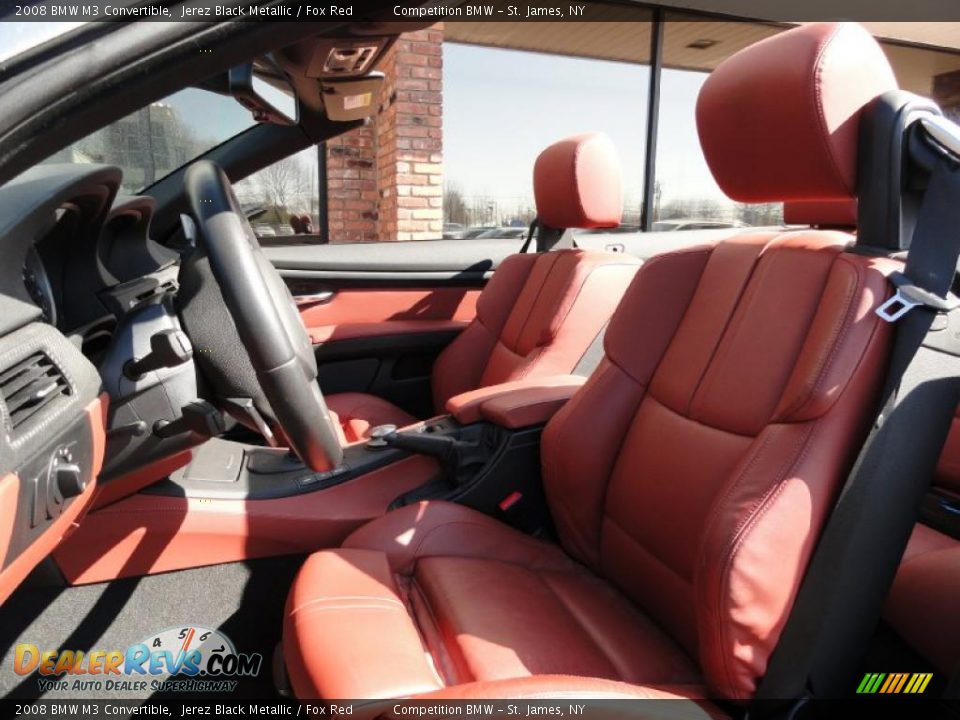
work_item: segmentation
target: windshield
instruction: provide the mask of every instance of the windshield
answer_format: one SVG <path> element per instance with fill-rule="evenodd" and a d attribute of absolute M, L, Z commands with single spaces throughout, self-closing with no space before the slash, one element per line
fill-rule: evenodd
<path fill-rule="evenodd" d="M 180 91 L 119 120 L 68 146 L 46 159 L 43 163 L 101 163 L 119 166 L 123 172 L 122 190 L 130 194 L 137 193 L 211 149 L 255 124 L 251 114 L 231 97 L 191 88 Z"/>
<path fill-rule="evenodd" d="M 4 61 L 14 57 L 21 53 L 84 24 L 80 22 L 14 22 L 4 19 L 0 23 L 0 61 Z M 4 18 L 4 14 L 0 10 L 0 18 Z"/>

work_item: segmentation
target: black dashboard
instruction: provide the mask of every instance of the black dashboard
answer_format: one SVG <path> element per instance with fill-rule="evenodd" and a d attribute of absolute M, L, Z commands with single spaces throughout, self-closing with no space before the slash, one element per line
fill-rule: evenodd
<path fill-rule="evenodd" d="M 83 353 L 96 363 L 107 346 L 116 323 L 127 311 L 159 294 L 175 290 L 179 254 L 151 240 L 149 231 L 155 203 L 148 196 L 117 197 L 121 174 L 117 168 L 92 165 L 52 165 L 35 167 L 0 190 L 0 243 L 5 261 L 0 276 L 0 335 L 34 321 L 46 322 L 80 345 Z"/>
<path fill-rule="evenodd" d="M 175 302 L 181 255 L 149 238 L 155 202 L 147 196 L 118 197 L 122 171 L 109 165 L 39 165 L 0 188 L 0 461 L 1 519 L 13 524 L 0 528 L 0 574 L 15 569 L 28 548 L 46 538 L 59 537 L 65 524 L 92 501 L 93 478 L 98 477 L 100 485 L 198 443 L 196 434 L 155 431 L 159 424 L 170 425 L 182 417 L 182 408 L 199 397 L 197 370 L 192 361 L 137 374 L 129 372 L 130 364 L 151 354 L 151 338 L 158 333 L 180 331 Z M 17 508 L 14 514 L 5 511 L 12 502 Z"/>

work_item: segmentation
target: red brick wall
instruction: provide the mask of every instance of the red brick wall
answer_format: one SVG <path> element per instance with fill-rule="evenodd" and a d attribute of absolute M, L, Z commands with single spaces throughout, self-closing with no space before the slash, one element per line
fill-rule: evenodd
<path fill-rule="evenodd" d="M 442 23 L 426 30 L 402 35 L 378 67 L 386 76 L 377 114 L 367 126 L 329 142 L 327 148 L 328 206 L 331 242 L 353 242 L 365 240 L 403 240 L 436 238 L 442 234 Z"/>
<path fill-rule="evenodd" d="M 333 242 L 349 242 L 370 241 L 378 239 L 378 209 L 379 197 L 377 177 L 375 135 L 373 126 L 365 126 L 327 142 L 327 192 L 329 236 Z"/>

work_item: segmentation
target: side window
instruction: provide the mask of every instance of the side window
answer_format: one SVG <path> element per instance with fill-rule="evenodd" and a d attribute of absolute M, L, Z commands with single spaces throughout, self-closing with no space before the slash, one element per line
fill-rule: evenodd
<path fill-rule="evenodd" d="M 714 181 L 701 151 L 695 124 L 695 107 L 697 95 L 708 75 L 720 62 L 746 46 L 782 31 L 785 27 L 771 24 L 744 22 L 719 22 L 679 13 L 667 13 L 664 31 L 663 59 L 656 153 L 656 176 L 654 186 L 652 216 L 654 230 L 679 230 L 709 227 L 764 226 L 781 224 L 783 217 L 781 204 L 745 204 L 735 202 L 726 197 Z M 882 45 L 903 89 L 934 99 L 949 117 L 960 119 L 960 54 L 930 48 L 912 47 L 884 41 Z M 882 32 L 889 28 L 870 28 Z"/>
<path fill-rule="evenodd" d="M 235 184 L 235 193 L 245 211 L 258 213 L 251 221 L 255 232 L 263 244 L 315 243 L 321 241 L 322 235 L 320 228 L 321 217 L 319 172 L 319 153 L 323 148 L 315 146 L 280 160 Z"/>
<path fill-rule="evenodd" d="M 386 77 L 380 92 L 371 101 L 372 114 L 367 124 L 282 160 L 236 185 L 243 204 L 263 209 L 254 225 L 265 243 L 348 243 L 444 239 L 521 239 L 535 214 L 531 172 L 537 154 L 552 141 L 580 132 L 601 131 L 610 135 L 620 156 L 625 179 L 623 231 L 639 231 L 645 192 L 649 192 L 651 229 L 660 232 L 782 224 L 783 216 L 780 203 L 744 204 L 729 199 L 716 184 L 704 158 L 696 131 L 696 98 L 709 73 L 724 60 L 750 44 L 784 31 L 789 25 L 744 21 L 720 21 L 688 13 L 668 12 L 664 20 L 658 118 L 647 149 L 653 14 L 645 8 L 597 4 L 609 22 L 447 22 L 400 36 L 377 67 Z M 934 98 L 949 116 L 960 119 L 960 53 L 882 42 L 903 89 Z M 647 152 L 655 156 L 655 178 L 645 178 Z"/>
<path fill-rule="evenodd" d="M 610 5 L 608 23 L 508 23 L 448 22 L 401 36 L 377 68 L 385 74 L 384 86 L 375 101 L 376 111 L 368 124 L 327 142 L 322 160 L 325 174 L 326 226 L 330 243 L 450 239 L 522 238 L 535 213 L 532 186 L 532 167 L 537 154 L 550 142 L 575 133 L 597 130 L 609 133 L 622 156 L 626 183 L 626 223 L 638 224 L 642 200 L 651 26 L 651 11 Z"/>
<path fill-rule="evenodd" d="M 652 27 L 650 11 L 610 6 L 611 22 L 559 23 L 500 23 L 446 22 L 443 51 L 444 69 L 444 154 L 443 215 L 445 236 L 462 238 L 522 235 L 536 214 L 532 185 L 533 165 L 538 154 L 553 141 L 582 132 L 601 131 L 609 135 L 617 148 L 624 176 L 624 229 L 638 230 L 643 200 L 651 31 Z"/>
<path fill-rule="evenodd" d="M 725 195 L 714 180 L 702 152 L 696 128 L 695 109 L 698 93 L 710 72 L 725 59 L 746 46 L 782 31 L 782 27 L 746 22 L 683 21 L 684 16 L 668 14 L 664 30 L 663 54 L 656 154 L 656 177 L 653 194 L 652 229 L 661 231 L 750 226 L 779 225 L 782 221 L 782 204 L 746 204 L 734 202 Z"/>

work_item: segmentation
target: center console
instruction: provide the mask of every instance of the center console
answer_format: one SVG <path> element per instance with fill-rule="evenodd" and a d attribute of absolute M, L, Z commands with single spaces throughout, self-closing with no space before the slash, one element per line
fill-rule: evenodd
<path fill-rule="evenodd" d="M 213 438 L 195 451 L 192 462 L 143 492 L 149 495 L 246 501 L 276 499 L 318 492 L 343 484 L 415 454 L 435 458 L 436 471 L 415 488 L 398 495 L 388 507 L 394 508 L 424 500 L 443 500 L 461 503 L 533 532 L 548 522 L 540 482 L 539 444 L 542 427 L 585 381 L 574 375 L 497 384 L 451 398 L 446 405 L 450 413 L 399 429 L 389 425 L 373 429 L 367 442 L 347 445 L 341 466 L 319 474 L 306 467 L 287 450 Z"/>
<path fill-rule="evenodd" d="M 284 554 L 302 554 L 337 546 L 357 528 L 393 508 L 425 500 L 442 500 L 465 504 L 533 535 L 549 530 L 550 523 L 540 479 L 540 436 L 547 421 L 576 391 L 584 379 L 564 377 L 497 385 L 452 398 L 445 408 L 451 413 L 402 428 L 379 428 L 367 442 L 346 446 L 342 465 L 330 472 L 314 473 L 285 450 L 215 438 L 195 449 L 192 462 L 162 482 L 96 509 L 55 554 L 56 561 L 68 583 L 87 583 Z"/>

